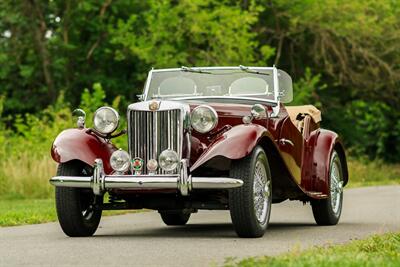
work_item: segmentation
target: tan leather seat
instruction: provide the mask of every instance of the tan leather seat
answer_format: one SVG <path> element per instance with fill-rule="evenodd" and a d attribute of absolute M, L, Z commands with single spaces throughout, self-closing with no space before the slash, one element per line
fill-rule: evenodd
<path fill-rule="evenodd" d="M 297 126 L 298 124 L 297 116 L 300 114 L 307 114 L 311 116 L 315 123 L 319 123 L 322 119 L 321 115 L 321 111 L 316 108 L 315 106 L 311 105 L 304 105 L 300 106 L 285 106 L 286 109 L 290 118 L 293 123 L 293 124 Z"/>

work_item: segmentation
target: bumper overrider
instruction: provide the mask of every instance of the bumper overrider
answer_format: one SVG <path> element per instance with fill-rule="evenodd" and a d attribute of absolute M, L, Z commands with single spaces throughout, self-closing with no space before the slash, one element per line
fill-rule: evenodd
<path fill-rule="evenodd" d="M 181 160 L 180 169 L 179 174 L 163 175 L 154 174 L 142 175 L 124 175 L 122 174 L 106 175 L 103 166 L 103 161 L 100 159 L 96 159 L 94 166 L 93 176 L 55 176 L 50 179 L 50 183 L 55 186 L 60 187 L 91 188 L 96 195 L 101 195 L 109 189 L 130 189 L 134 190 L 169 189 L 175 189 L 181 193 L 181 195 L 186 196 L 194 189 L 228 189 L 240 187 L 243 185 L 243 181 L 239 179 L 220 177 L 193 177 L 188 173 L 187 160 Z"/>

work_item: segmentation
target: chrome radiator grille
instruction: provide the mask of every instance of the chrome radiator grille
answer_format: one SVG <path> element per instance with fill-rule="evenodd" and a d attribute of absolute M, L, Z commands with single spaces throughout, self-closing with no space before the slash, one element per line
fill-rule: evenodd
<path fill-rule="evenodd" d="M 130 110 L 128 114 L 128 134 L 129 152 L 132 158 L 138 157 L 144 160 L 142 174 L 148 174 L 147 167 L 147 162 L 151 159 L 155 159 L 158 161 L 159 154 L 166 149 L 171 149 L 177 152 L 180 158 L 182 154 L 182 127 L 181 110 L 177 109 L 171 109 L 173 110 L 153 111 Z M 158 168 L 157 174 L 164 174 L 165 172 Z M 179 172 L 176 169 L 174 173 Z"/>

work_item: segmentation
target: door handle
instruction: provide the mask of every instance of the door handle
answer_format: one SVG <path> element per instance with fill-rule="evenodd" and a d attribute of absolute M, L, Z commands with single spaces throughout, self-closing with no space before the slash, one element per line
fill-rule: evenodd
<path fill-rule="evenodd" d="M 286 145 L 288 144 L 294 147 L 294 144 L 291 140 L 283 138 L 281 139 L 279 139 L 279 144 L 282 145 Z"/>

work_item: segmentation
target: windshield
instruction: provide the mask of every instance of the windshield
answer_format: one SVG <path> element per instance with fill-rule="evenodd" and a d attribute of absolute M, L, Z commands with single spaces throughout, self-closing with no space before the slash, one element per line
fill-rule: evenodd
<path fill-rule="evenodd" d="M 147 81 L 145 91 L 145 96 L 146 100 L 155 99 L 190 98 L 201 97 L 205 98 L 226 97 L 239 97 L 260 98 L 269 101 L 276 101 L 282 97 L 282 93 L 278 90 L 275 94 L 274 81 L 274 68 L 252 68 L 241 66 L 237 67 L 192 68 L 184 67 L 178 69 L 170 69 L 152 70 Z M 277 75 L 281 81 L 280 69 Z"/>

